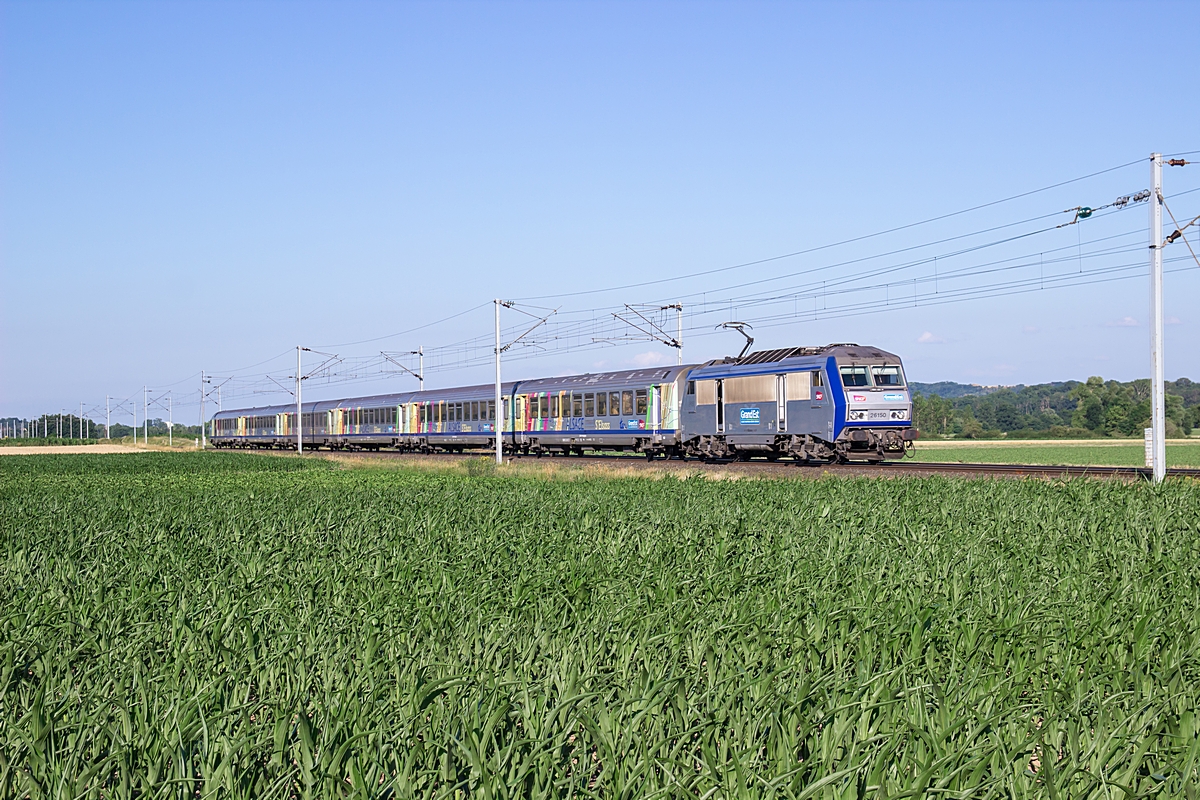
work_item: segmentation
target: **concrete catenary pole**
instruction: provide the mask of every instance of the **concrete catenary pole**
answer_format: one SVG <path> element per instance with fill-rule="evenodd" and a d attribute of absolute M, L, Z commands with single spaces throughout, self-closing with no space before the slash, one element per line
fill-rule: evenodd
<path fill-rule="evenodd" d="M 682 324 L 682 303 L 676 305 L 677 319 L 677 336 L 676 340 L 678 345 L 677 352 L 677 365 L 681 366 L 683 362 Z"/>
<path fill-rule="evenodd" d="M 105 437 L 106 441 L 111 439 L 110 431 L 111 425 L 111 418 L 110 397 L 106 394 L 106 416 Z"/>
<path fill-rule="evenodd" d="M 169 448 L 173 446 L 173 396 L 168 392 L 169 413 L 168 430 L 168 444 Z"/>
<path fill-rule="evenodd" d="M 296 403 L 296 432 L 297 450 L 298 454 L 303 454 L 302 427 L 302 398 L 301 394 L 302 388 L 302 348 L 297 345 L 296 391 L 295 389 Z"/>
<path fill-rule="evenodd" d="M 1152 469 L 1154 482 L 1159 483 L 1165 478 L 1165 428 L 1164 343 L 1162 247 L 1162 155 L 1154 152 L 1151 156 L 1150 241 L 1150 310 L 1152 421 Z"/>
<path fill-rule="evenodd" d="M 200 399 L 200 417 L 201 433 L 200 444 L 202 449 L 206 449 L 206 430 L 204 405 L 205 397 L 205 390 L 204 388 L 206 380 L 204 371 L 202 371 L 201 376 Z"/>
<path fill-rule="evenodd" d="M 144 387 L 144 443 L 148 445 L 148 387 Z"/>
<path fill-rule="evenodd" d="M 501 390 L 501 368 L 500 313 L 501 301 L 497 298 L 495 302 L 495 423 L 494 427 L 495 439 L 495 456 L 497 464 L 503 464 L 502 438 L 503 420 L 503 408 Z"/>

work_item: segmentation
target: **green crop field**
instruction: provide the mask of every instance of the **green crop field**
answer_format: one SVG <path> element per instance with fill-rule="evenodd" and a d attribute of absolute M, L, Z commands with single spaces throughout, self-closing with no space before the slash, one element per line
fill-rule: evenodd
<path fill-rule="evenodd" d="M 1045 442 L 1023 441 L 990 442 L 982 441 L 944 441 L 918 442 L 914 454 L 915 460 L 927 462 L 944 462 L 1108 466 L 1145 466 L 1144 444 L 1140 441 L 1101 440 L 1065 443 L 1058 441 Z M 1194 443 L 1168 443 L 1166 447 L 1167 463 L 1168 467 L 1187 467 L 1200 468 L 1200 442 Z"/>
<path fill-rule="evenodd" d="M 546 477 L 342 468 L 327 461 L 245 455 L 148 453 L 131 455 L 46 455 L 0 462 L 0 796 L 67 798 L 429 797 L 1172 798 L 1200 796 L 1200 485 L 1179 479 L 1158 487 L 1102 481 L 903 479 L 740 480 Z"/>

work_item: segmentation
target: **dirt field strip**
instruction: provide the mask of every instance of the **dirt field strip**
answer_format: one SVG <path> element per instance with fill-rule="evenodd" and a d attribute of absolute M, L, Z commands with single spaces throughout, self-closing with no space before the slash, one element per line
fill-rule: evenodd
<path fill-rule="evenodd" d="M 0 447 L 0 456 L 11 455 L 68 454 L 109 454 L 146 452 L 142 449 L 124 445 L 99 444 L 95 445 L 70 445 L 58 446 L 54 445 L 42 446 L 20 446 Z"/>

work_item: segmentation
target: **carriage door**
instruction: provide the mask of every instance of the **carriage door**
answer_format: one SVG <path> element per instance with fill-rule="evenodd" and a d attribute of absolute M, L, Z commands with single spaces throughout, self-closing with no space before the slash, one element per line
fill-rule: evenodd
<path fill-rule="evenodd" d="M 781 374 L 776 376 L 776 385 L 775 390 L 777 406 L 777 431 L 782 432 L 787 430 L 787 374 Z"/>
<path fill-rule="evenodd" d="M 724 406 L 723 383 L 723 379 L 716 379 L 716 431 L 720 433 L 725 431 L 725 411 Z"/>

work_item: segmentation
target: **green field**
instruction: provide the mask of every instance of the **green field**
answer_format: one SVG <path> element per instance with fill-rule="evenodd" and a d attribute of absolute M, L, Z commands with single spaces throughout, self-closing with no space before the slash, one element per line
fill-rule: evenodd
<path fill-rule="evenodd" d="M 1160 487 L 1099 481 L 904 479 L 740 480 L 546 477 L 342 468 L 327 461 L 211 453 L 53 456 L 0 460 L 0 797 L 299 797 L 1058 798 L 1197 797 L 1200 780 L 1200 484 L 1174 479 Z"/>
<path fill-rule="evenodd" d="M 927 462 L 944 462 L 1113 466 L 1145 466 L 1144 446 L 1141 441 L 1109 441 L 1060 442 L 1015 441 L 1011 442 L 948 441 L 918 442 L 914 454 L 916 460 Z M 1167 443 L 1167 466 L 1200 468 L 1200 442 L 1192 443 Z"/>

